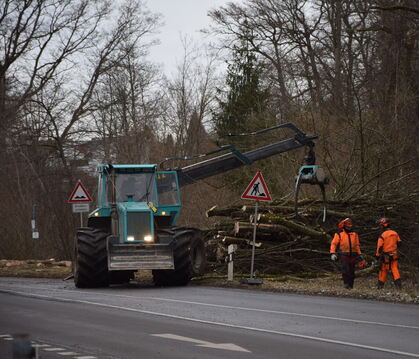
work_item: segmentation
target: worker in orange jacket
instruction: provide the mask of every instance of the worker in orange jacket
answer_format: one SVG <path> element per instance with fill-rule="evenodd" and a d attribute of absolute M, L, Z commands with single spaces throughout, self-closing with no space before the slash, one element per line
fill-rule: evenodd
<path fill-rule="evenodd" d="M 379 271 L 378 278 L 378 287 L 379 289 L 383 288 L 387 275 L 387 271 L 391 270 L 393 277 L 395 286 L 401 290 L 401 280 L 399 271 L 398 266 L 398 255 L 397 251 L 400 246 L 401 241 L 399 236 L 397 232 L 389 228 L 390 224 L 389 220 L 386 218 L 380 218 L 377 222 L 383 230 L 377 241 L 376 257 L 381 263 L 381 267 Z"/>
<path fill-rule="evenodd" d="M 353 224 L 351 218 L 346 218 L 339 223 L 338 226 L 339 231 L 335 234 L 330 247 L 331 259 L 335 261 L 340 258 L 343 282 L 345 288 L 352 289 L 354 284 L 355 274 L 355 265 L 358 264 L 360 268 L 365 267 L 366 263 L 364 259 L 362 258 L 358 234 L 352 230 Z"/>

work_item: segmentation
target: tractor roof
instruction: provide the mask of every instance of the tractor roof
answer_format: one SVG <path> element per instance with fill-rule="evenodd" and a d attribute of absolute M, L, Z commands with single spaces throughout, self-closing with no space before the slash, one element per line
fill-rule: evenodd
<path fill-rule="evenodd" d="M 99 171 L 106 170 L 110 169 L 111 165 L 117 172 L 155 172 L 157 168 L 157 164 L 102 164 L 98 166 L 99 170 Z"/>

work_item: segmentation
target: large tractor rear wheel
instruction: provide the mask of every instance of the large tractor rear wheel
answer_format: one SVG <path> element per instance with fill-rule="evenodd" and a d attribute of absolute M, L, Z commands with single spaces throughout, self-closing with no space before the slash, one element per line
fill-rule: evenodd
<path fill-rule="evenodd" d="M 107 254 L 106 239 L 109 234 L 99 229 L 87 227 L 88 228 L 80 228 L 77 232 L 76 237 L 74 267 L 73 265 L 74 275 L 74 280 L 76 287 L 81 288 L 107 287 L 109 284 L 109 276 L 107 258 Z"/>
<path fill-rule="evenodd" d="M 152 270 L 154 282 L 157 286 L 180 286 L 187 285 L 192 277 L 202 274 L 204 270 L 206 261 L 205 252 L 205 246 L 199 231 L 188 231 L 188 232 L 177 235 L 175 240 L 174 253 L 174 270 Z"/>

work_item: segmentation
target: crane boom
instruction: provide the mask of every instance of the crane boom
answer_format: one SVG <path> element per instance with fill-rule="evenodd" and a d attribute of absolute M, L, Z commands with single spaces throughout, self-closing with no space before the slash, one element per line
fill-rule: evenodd
<path fill-rule="evenodd" d="M 313 140 L 319 137 L 315 135 L 309 136 L 290 122 L 252 133 L 249 135 L 255 135 L 279 128 L 286 127 L 292 129 L 297 134 L 292 138 L 281 141 L 271 144 L 243 153 L 241 153 L 233 147 L 229 146 L 231 152 L 203 161 L 177 169 L 179 186 L 183 186 L 191 184 L 203 179 L 232 170 L 252 163 L 255 161 L 267 158 L 274 155 L 296 149 L 305 146 L 314 146 Z"/>

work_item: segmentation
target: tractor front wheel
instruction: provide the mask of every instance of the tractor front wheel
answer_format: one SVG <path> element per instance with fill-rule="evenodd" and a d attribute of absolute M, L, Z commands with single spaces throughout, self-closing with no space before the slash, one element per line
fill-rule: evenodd
<path fill-rule="evenodd" d="M 174 248 L 174 270 L 152 270 L 154 283 L 158 286 L 180 286 L 187 285 L 192 277 L 202 274 L 204 270 L 206 261 L 205 252 L 205 245 L 200 235 L 199 231 L 190 231 L 176 236 Z"/>
<path fill-rule="evenodd" d="M 109 234 L 99 229 L 88 227 L 86 228 L 80 228 L 77 232 L 75 242 L 75 254 L 73 270 L 74 272 L 74 281 L 77 288 L 86 288 L 105 287 L 109 286 L 109 275 L 107 259 L 107 254 L 106 239 Z"/>

